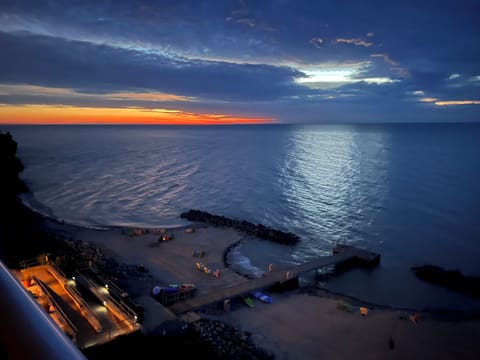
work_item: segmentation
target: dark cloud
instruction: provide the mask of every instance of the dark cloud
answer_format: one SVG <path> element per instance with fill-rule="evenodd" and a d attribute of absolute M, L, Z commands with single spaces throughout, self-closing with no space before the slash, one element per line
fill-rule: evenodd
<path fill-rule="evenodd" d="M 199 98 L 196 102 L 172 102 L 186 108 L 218 109 L 266 114 L 271 114 L 282 120 L 308 120 L 316 116 L 346 119 L 350 116 L 380 119 L 391 118 L 385 114 L 395 112 L 396 116 L 423 118 L 449 116 L 433 105 L 419 102 L 421 90 L 426 97 L 448 100 L 479 100 L 480 80 L 473 80 L 480 75 L 480 4 L 479 0 L 371 1 L 250 0 L 220 1 L 88 0 L 80 2 L 4 0 L 0 4 L 0 40 L 2 51 L 0 58 L 0 83 L 37 85 L 73 89 L 92 97 L 43 97 L 39 95 L 2 95 L 0 101 L 8 103 L 35 102 L 51 103 L 55 101 L 95 106 L 112 102 L 96 95 L 122 91 L 154 91 Z M 307 68 L 334 68 L 348 63 L 357 69 L 343 85 L 321 90 L 299 85 L 294 81 Z M 458 114 L 479 118 L 480 106 L 471 106 Z M 116 104 L 150 106 L 149 102 L 117 100 Z M 382 85 L 363 80 L 382 79 Z M 460 75 L 451 79 L 452 74 Z"/>
<path fill-rule="evenodd" d="M 238 64 L 214 61 L 189 60 L 158 55 L 148 55 L 141 52 L 76 41 L 69 41 L 57 38 L 26 34 L 14 34 L 0 33 L 0 41 L 4 53 L 0 58 L 0 82 L 67 88 L 87 93 L 101 93 L 133 90 L 154 91 L 208 99 L 212 98 L 220 100 L 263 100 L 308 93 L 309 89 L 294 84 L 293 79 L 301 74 L 297 71 L 289 68 L 264 65 Z"/>

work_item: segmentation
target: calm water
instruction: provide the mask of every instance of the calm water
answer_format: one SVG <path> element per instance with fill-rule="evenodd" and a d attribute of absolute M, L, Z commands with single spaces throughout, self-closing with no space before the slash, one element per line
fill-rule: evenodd
<path fill-rule="evenodd" d="M 25 166 L 22 176 L 32 192 L 23 200 L 37 210 L 71 222 L 87 225 L 163 226 L 183 224 L 178 214 L 192 208 L 264 224 L 300 235 L 302 242 L 294 248 L 249 239 L 238 249 L 236 260 L 244 265 L 265 269 L 270 261 L 279 266 L 300 263 L 329 252 L 333 243 L 341 241 L 370 249 L 382 253 L 382 266 L 372 271 L 355 270 L 328 283 L 330 289 L 375 302 L 406 307 L 480 309 L 480 302 L 419 281 L 410 273 L 409 266 L 431 263 L 450 268 L 458 268 L 468 275 L 480 275 L 480 126 L 463 124 L 426 124 L 422 125 L 254 126 L 188 127 L 109 126 L 47 126 L 1 127 L 1 131 L 10 131 L 19 144 L 18 154 Z"/>

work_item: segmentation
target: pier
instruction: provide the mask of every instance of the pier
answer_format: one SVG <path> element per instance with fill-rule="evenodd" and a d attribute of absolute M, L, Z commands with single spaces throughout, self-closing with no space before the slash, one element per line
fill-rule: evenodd
<path fill-rule="evenodd" d="M 329 256 L 325 256 L 285 270 L 268 272 L 261 278 L 257 278 L 250 280 L 231 286 L 222 287 L 210 292 L 185 301 L 178 302 L 168 308 L 177 315 L 201 308 L 210 304 L 222 302 L 225 300 L 235 298 L 249 293 L 255 290 L 260 290 L 270 288 L 274 286 L 284 287 L 288 283 L 298 283 L 298 277 L 302 274 L 331 266 L 337 266 L 348 267 L 352 266 L 373 267 L 379 264 L 380 258 L 379 254 L 362 249 L 347 245 L 337 245 L 333 250 L 333 254 Z"/>

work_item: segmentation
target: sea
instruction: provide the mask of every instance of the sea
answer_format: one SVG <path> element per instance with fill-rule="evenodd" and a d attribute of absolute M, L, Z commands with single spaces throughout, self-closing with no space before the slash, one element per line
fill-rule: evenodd
<path fill-rule="evenodd" d="M 256 276 L 261 276 L 270 263 L 279 270 L 329 254 L 335 244 L 348 244 L 381 253 L 381 264 L 373 269 L 354 269 L 337 276 L 329 276 L 320 283 L 326 290 L 377 304 L 399 308 L 429 310 L 480 310 L 480 300 L 417 279 L 411 270 L 412 266 L 431 264 L 459 270 L 466 276 L 480 276 L 480 124 L 455 123 L 443 124 L 420 124 L 290 125 L 166 126 L 75 126 L 0 126 L 2 132 L 9 131 L 18 143 L 17 154 L 26 168 L 20 175 L 31 191 L 21 196 L 24 203 L 38 212 L 75 224 L 92 227 L 112 226 L 145 227 L 177 226 L 189 224 L 179 216 L 184 211 L 195 209 L 268 226 L 300 235 L 299 245 L 289 246 L 246 237 L 232 254 L 232 261 Z M 307 274 L 299 280 L 303 284 L 315 284 L 315 274 Z"/>

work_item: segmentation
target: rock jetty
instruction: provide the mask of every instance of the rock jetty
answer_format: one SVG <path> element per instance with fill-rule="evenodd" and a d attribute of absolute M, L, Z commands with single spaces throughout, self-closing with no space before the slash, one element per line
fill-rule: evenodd
<path fill-rule="evenodd" d="M 411 269 L 417 277 L 432 284 L 445 286 L 451 290 L 458 291 L 477 298 L 480 298 L 480 277 L 466 276 L 459 270 L 447 270 L 435 265 L 428 264 L 421 266 L 413 266 Z"/>
<path fill-rule="evenodd" d="M 259 238 L 287 245 L 295 245 L 301 240 L 297 235 L 290 232 L 285 232 L 271 228 L 261 224 L 256 224 L 243 220 L 230 219 L 223 216 L 215 215 L 204 211 L 192 209 L 186 212 L 181 213 L 180 217 L 191 221 L 208 223 L 217 226 L 234 228 L 247 234 L 255 236 Z"/>

